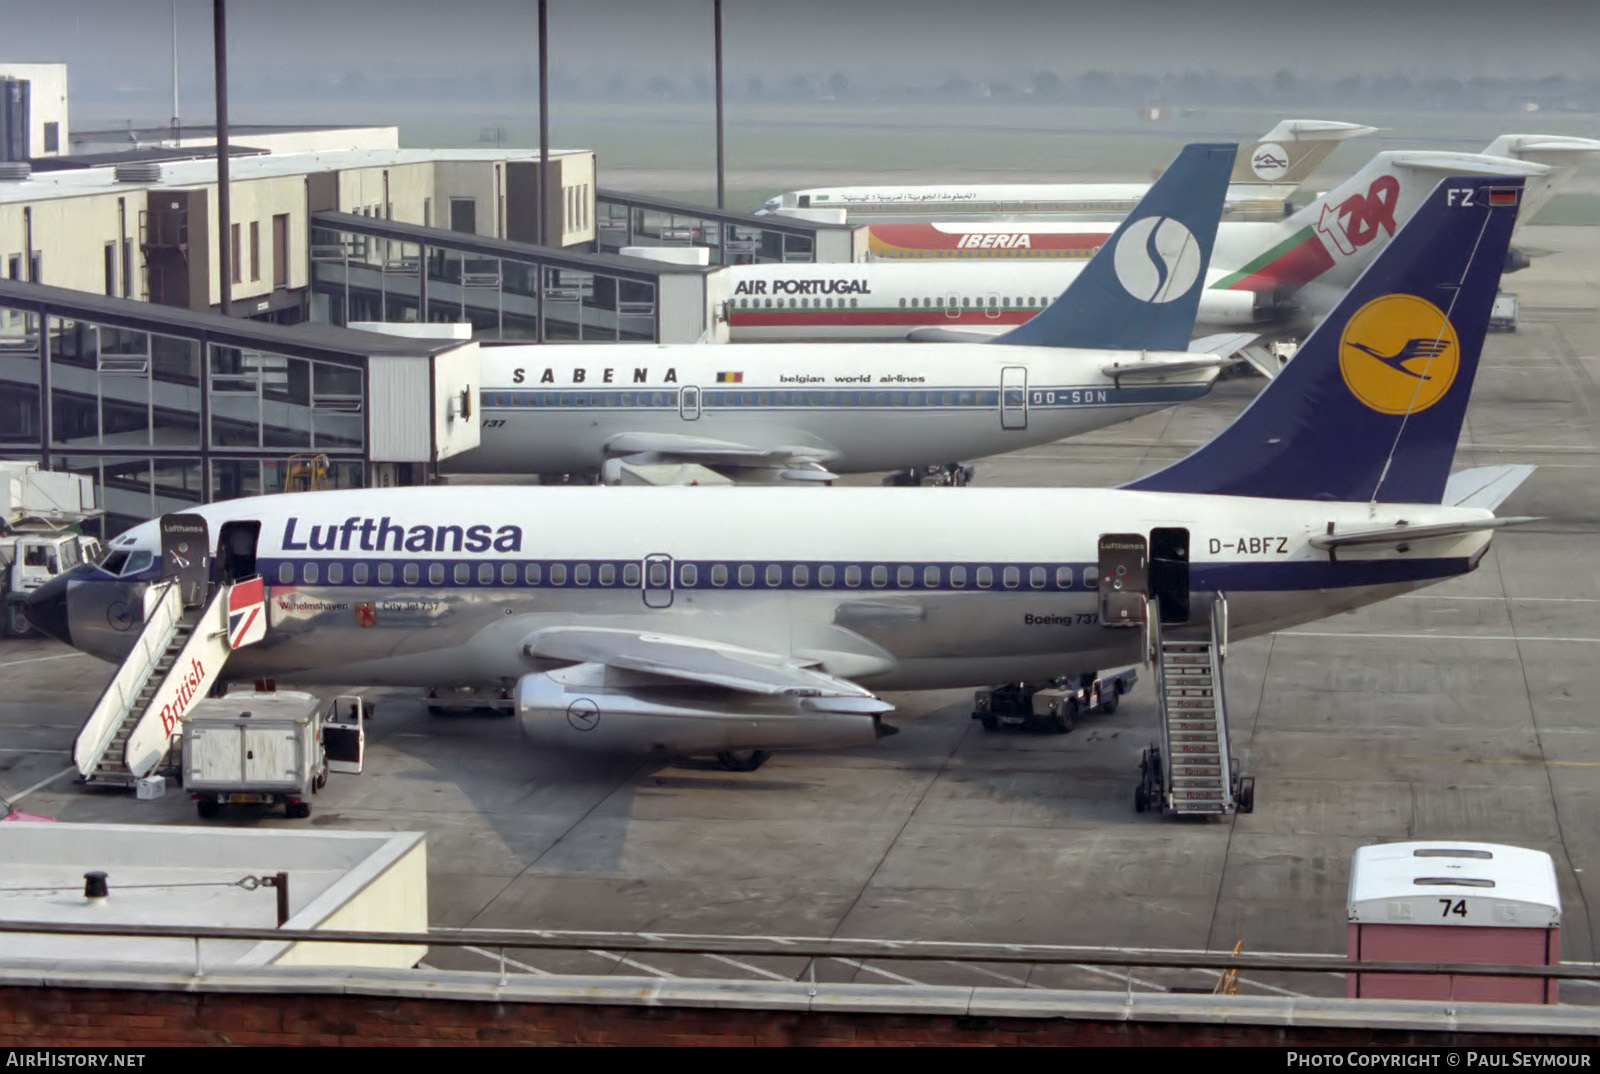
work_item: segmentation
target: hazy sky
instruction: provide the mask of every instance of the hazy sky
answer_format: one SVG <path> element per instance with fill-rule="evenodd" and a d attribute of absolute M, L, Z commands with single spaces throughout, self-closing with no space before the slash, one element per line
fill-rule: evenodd
<path fill-rule="evenodd" d="M 1115 73 L 1247 71 L 1267 76 L 1283 68 L 1308 76 L 1372 75 L 1535 78 L 1553 74 L 1600 78 L 1600 0 L 1277 0 L 1098 0 L 1092 3 L 1037 0 L 724 0 L 726 71 L 732 86 L 755 76 L 844 73 L 858 84 L 887 79 L 931 85 L 953 75 L 1018 79 L 1047 68 L 1067 78 L 1093 66 Z M 535 0 L 233 0 L 228 5 L 230 68 L 240 90 L 269 87 L 277 80 L 328 84 L 354 68 L 372 77 L 402 69 L 428 75 L 536 69 Z M 124 109 L 149 97 L 149 115 L 164 118 L 170 98 L 171 0 L 0 0 L 0 60 L 64 60 L 72 66 L 76 111 L 98 112 L 96 95 L 111 97 Z M 686 76 L 710 72 L 711 0 L 549 0 L 552 68 L 573 74 L 652 73 Z M 186 94 L 210 78 L 211 0 L 178 0 L 180 57 Z"/>

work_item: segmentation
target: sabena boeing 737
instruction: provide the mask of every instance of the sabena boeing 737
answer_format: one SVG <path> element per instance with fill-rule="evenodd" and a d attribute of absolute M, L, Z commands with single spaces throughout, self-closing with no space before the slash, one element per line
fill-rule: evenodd
<path fill-rule="evenodd" d="M 1197 316 L 1201 331 L 1303 332 L 1333 305 L 1420 204 L 1442 175 L 1522 176 L 1547 196 L 1554 166 L 1502 156 L 1426 151 L 1380 152 L 1353 176 L 1285 219 L 1272 222 L 1221 222 Z M 994 335 L 1028 320 L 1077 277 L 1085 261 L 1019 257 L 976 260 L 882 260 L 846 265 L 778 263 L 732 266 L 728 321 L 731 341 L 830 340 L 950 340 Z M 1112 224 L 1054 224 L 1063 231 L 1051 237 L 1082 242 L 1085 258 L 1107 240 Z M 874 244 L 886 235 L 910 243 L 936 224 L 896 224 L 874 228 Z M 1600 141 L 1573 147 L 1569 138 L 1563 151 L 1577 158 L 1600 151 Z M 1051 227 L 1030 222 L 1003 225 L 1014 236 L 1030 227 Z M 1007 237 L 1007 232 L 991 231 L 966 237 Z M 1524 215 L 1535 209 L 1530 188 Z"/>
<path fill-rule="evenodd" d="M 851 224 L 882 220 L 931 219 L 1116 219 L 1131 210 L 1149 187 L 1143 183 L 976 184 L 952 183 L 908 186 L 847 186 L 790 191 L 770 199 L 755 211 L 757 215 L 780 214 L 804 216 L 821 211 L 843 211 Z M 1282 216 L 1284 202 L 1340 142 L 1378 129 L 1334 120 L 1284 120 L 1239 154 L 1225 197 L 1226 215 L 1265 217 Z"/>
<path fill-rule="evenodd" d="M 748 483 L 829 481 L 839 473 L 942 465 L 959 480 L 967 460 L 1049 442 L 1194 398 L 1207 391 L 1231 353 L 1250 337 L 1207 341 L 1223 353 L 1191 353 L 1190 338 L 1235 146 L 1197 145 L 1187 147 L 1069 289 L 1039 316 L 999 338 L 964 343 L 681 345 L 632 344 L 487 347 L 482 354 L 482 445 L 451 463 L 457 472 L 567 473 L 692 462 Z"/>
<path fill-rule="evenodd" d="M 210 503 L 182 516 L 190 539 L 218 547 L 210 570 L 218 584 L 258 575 L 266 583 L 266 637 L 229 655 L 220 679 L 432 687 L 470 684 L 513 691 L 526 735 L 540 745 L 682 754 L 871 743 L 889 706 L 875 692 L 1037 681 L 1141 662 L 1152 595 L 1167 635 L 1206 630 L 1215 600 L 1225 593 L 1231 638 L 1247 638 L 1382 600 L 1474 571 L 1490 545 L 1496 507 L 1532 469 L 1509 465 L 1449 475 L 1521 191 L 1521 182 L 1448 177 L 1283 370 L 1232 424 L 1186 458 L 1119 489 L 905 489 L 421 487 L 281 494 Z M 166 572 L 158 519 L 117 537 L 103 563 L 76 567 L 29 597 L 28 618 L 47 633 L 109 661 L 132 651 L 147 588 Z M 1150 558 L 1147 579 L 1123 570 L 1131 549 Z M 1028 525 L 991 525 L 980 520 L 1023 518 Z"/>

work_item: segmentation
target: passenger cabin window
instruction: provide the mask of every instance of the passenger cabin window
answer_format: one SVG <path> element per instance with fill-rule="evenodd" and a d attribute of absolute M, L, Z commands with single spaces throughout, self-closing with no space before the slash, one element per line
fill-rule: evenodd
<path fill-rule="evenodd" d="M 809 568 L 804 565 L 796 565 L 792 568 L 791 575 L 792 584 L 797 587 L 806 587 L 809 583 Z"/>
<path fill-rule="evenodd" d="M 953 566 L 950 570 L 950 584 L 952 588 L 964 588 L 967 581 L 967 569 L 963 566 Z"/>
<path fill-rule="evenodd" d="M 1095 588 L 1098 584 L 1098 566 L 1086 566 L 1083 572 L 1083 584 L 1085 588 Z"/>
<path fill-rule="evenodd" d="M 542 568 L 540 564 L 536 563 L 529 563 L 524 566 L 523 573 L 524 584 L 531 586 L 536 586 L 541 584 L 542 580 Z"/>
<path fill-rule="evenodd" d="M 592 569 L 590 565 L 586 563 L 582 563 L 575 566 L 573 570 L 573 581 L 575 585 L 582 586 L 588 586 L 591 581 Z"/>
<path fill-rule="evenodd" d="M 753 565 L 749 564 L 741 564 L 738 569 L 738 579 L 739 585 L 748 587 L 753 585 L 755 581 L 755 569 Z"/>
<path fill-rule="evenodd" d="M 284 562 L 280 564 L 278 575 L 278 579 L 281 584 L 292 584 L 294 581 L 295 573 L 293 564 L 289 562 Z"/>
<path fill-rule="evenodd" d="M 428 566 L 428 576 L 429 584 L 436 586 L 443 584 L 445 576 L 444 564 L 435 563 Z"/>
<path fill-rule="evenodd" d="M 696 565 L 692 564 L 684 564 L 680 569 L 680 584 L 686 587 L 694 587 L 698 579 L 698 571 Z"/>
<path fill-rule="evenodd" d="M 1008 566 L 1003 569 L 1002 576 L 1002 581 L 1005 588 L 1017 588 L 1020 582 L 1020 569 L 1014 566 Z"/>
<path fill-rule="evenodd" d="M 307 562 L 303 565 L 302 572 L 302 581 L 306 584 L 313 584 L 319 582 L 319 571 L 318 564 L 311 562 Z"/>
<path fill-rule="evenodd" d="M 648 584 L 653 587 L 666 587 L 669 583 L 668 565 L 661 561 L 652 561 L 647 565 L 648 577 Z"/>
<path fill-rule="evenodd" d="M 515 584 L 517 579 L 517 569 L 515 565 L 511 563 L 504 563 L 500 569 L 500 580 L 502 585 L 510 586 Z"/>
<path fill-rule="evenodd" d="M 392 564 L 388 563 L 383 563 L 379 565 L 377 572 L 377 579 L 380 584 L 385 585 L 392 584 L 394 579 L 394 569 Z"/>
<path fill-rule="evenodd" d="M 567 569 L 565 565 L 557 563 L 550 566 L 549 574 L 550 584 L 554 586 L 561 586 L 566 584 L 567 576 Z"/>
<path fill-rule="evenodd" d="M 852 565 L 846 567 L 844 574 L 845 585 L 852 588 L 860 586 L 862 579 L 862 570 L 860 566 Z"/>
<path fill-rule="evenodd" d="M 992 568 L 988 566 L 982 566 L 977 569 L 976 574 L 976 583 L 979 588 L 988 588 L 992 587 L 994 578 L 994 573 Z"/>
<path fill-rule="evenodd" d="M 765 583 L 767 587 L 777 587 L 782 585 L 782 579 L 783 571 L 781 565 L 773 564 L 767 567 L 765 573 Z"/>
<path fill-rule="evenodd" d="M 331 584 L 339 584 L 343 583 L 345 570 L 344 565 L 340 563 L 333 563 L 328 566 L 327 575 L 327 581 Z"/>
<path fill-rule="evenodd" d="M 939 583 L 939 568 L 935 566 L 926 566 L 923 571 L 923 586 L 926 588 L 937 588 Z"/>
<path fill-rule="evenodd" d="M 484 585 L 489 585 L 493 584 L 495 571 L 493 565 L 489 563 L 481 563 L 478 567 L 477 572 L 477 576 L 479 584 Z"/>
<path fill-rule="evenodd" d="M 1032 588 L 1038 589 L 1042 588 L 1046 585 L 1047 573 L 1044 567 L 1036 567 L 1030 568 L 1029 577 L 1029 583 Z"/>
<path fill-rule="evenodd" d="M 711 570 L 711 584 L 717 587 L 721 587 L 726 585 L 728 581 L 728 569 L 726 565 L 720 564 L 715 564 Z"/>
<path fill-rule="evenodd" d="M 818 582 L 819 586 L 830 588 L 836 585 L 836 568 L 831 565 L 823 565 L 818 568 Z"/>
<path fill-rule="evenodd" d="M 623 585 L 629 587 L 636 587 L 640 584 L 641 572 L 638 563 L 629 563 L 624 565 L 622 575 Z"/>
<path fill-rule="evenodd" d="M 882 587 L 886 585 L 888 581 L 888 567 L 879 565 L 871 568 L 870 576 L 871 580 L 871 584 L 875 587 Z"/>
<path fill-rule="evenodd" d="M 913 567 L 908 566 L 902 566 L 897 569 L 897 585 L 903 588 L 908 588 L 914 585 L 915 581 L 915 571 Z"/>
<path fill-rule="evenodd" d="M 1072 585 L 1072 573 L 1071 568 L 1063 566 L 1056 569 L 1056 587 L 1062 589 L 1069 589 Z"/>
<path fill-rule="evenodd" d="M 455 584 L 460 585 L 466 585 L 470 580 L 470 574 L 471 570 L 470 565 L 463 563 L 458 563 L 454 565 L 453 575 Z"/>
<path fill-rule="evenodd" d="M 614 586 L 616 577 L 616 568 L 615 564 L 607 563 L 599 566 L 597 574 L 598 582 L 601 586 Z"/>
<path fill-rule="evenodd" d="M 420 578 L 420 566 L 415 563 L 406 563 L 403 568 L 402 577 L 405 584 L 409 585 L 413 585 L 417 584 Z"/>
<path fill-rule="evenodd" d="M 351 573 L 351 579 L 354 584 L 359 585 L 365 585 L 369 580 L 369 575 L 370 567 L 365 563 L 357 563 L 352 566 Z"/>

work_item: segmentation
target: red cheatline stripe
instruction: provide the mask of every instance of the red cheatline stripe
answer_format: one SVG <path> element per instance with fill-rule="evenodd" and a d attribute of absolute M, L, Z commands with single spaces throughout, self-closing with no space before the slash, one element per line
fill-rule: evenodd
<path fill-rule="evenodd" d="M 869 244 L 873 250 L 948 250 L 969 249 L 991 251 L 1019 249 L 1078 250 L 1096 250 L 1107 241 L 1111 232 L 1091 232 L 1081 233 L 1031 232 L 1022 227 L 1013 232 L 955 233 L 939 230 L 931 224 L 875 224 L 869 228 Z M 1028 236 L 1028 247 L 1013 245 L 961 247 L 961 242 L 970 234 L 999 234 L 1002 242 L 1024 234 Z"/>
<path fill-rule="evenodd" d="M 1038 311 L 1029 309 L 1001 309 L 995 317 L 988 316 L 981 310 L 963 311 L 960 316 L 950 317 L 937 308 L 930 310 L 794 310 L 772 311 L 736 310 L 731 314 L 730 325 L 735 328 L 792 326 L 797 327 L 876 325 L 933 325 L 1020 324 L 1032 318 Z"/>

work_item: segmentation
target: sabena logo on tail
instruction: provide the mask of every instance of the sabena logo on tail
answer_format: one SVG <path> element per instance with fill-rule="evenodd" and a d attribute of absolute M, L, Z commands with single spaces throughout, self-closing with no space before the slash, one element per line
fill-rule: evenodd
<path fill-rule="evenodd" d="M 1113 253 L 1113 265 L 1118 281 L 1129 294 L 1140 301 L 1158 303 L 1171 302 L 1186 295 L 1201 275 L 1203 257 L 1195 235 L 1183 224 L 1172 217 L 1150 216 L 1129 225 L 1119 240 Z"/>
<path fill-rule="evenodd" d="M 1460 349 L 1456 330 L 1442 310 L 1427 300 L 1411 294 L 1387 294 L 1367 302 L 1349 318 L 1340 337 L 1339 363 L 1344 382 L 1356 399 L 1369 408 L 1383 414 L 1400 416 L 1423 412 L 1444 397 L 1455 380 L 1460 363 Z"/>

